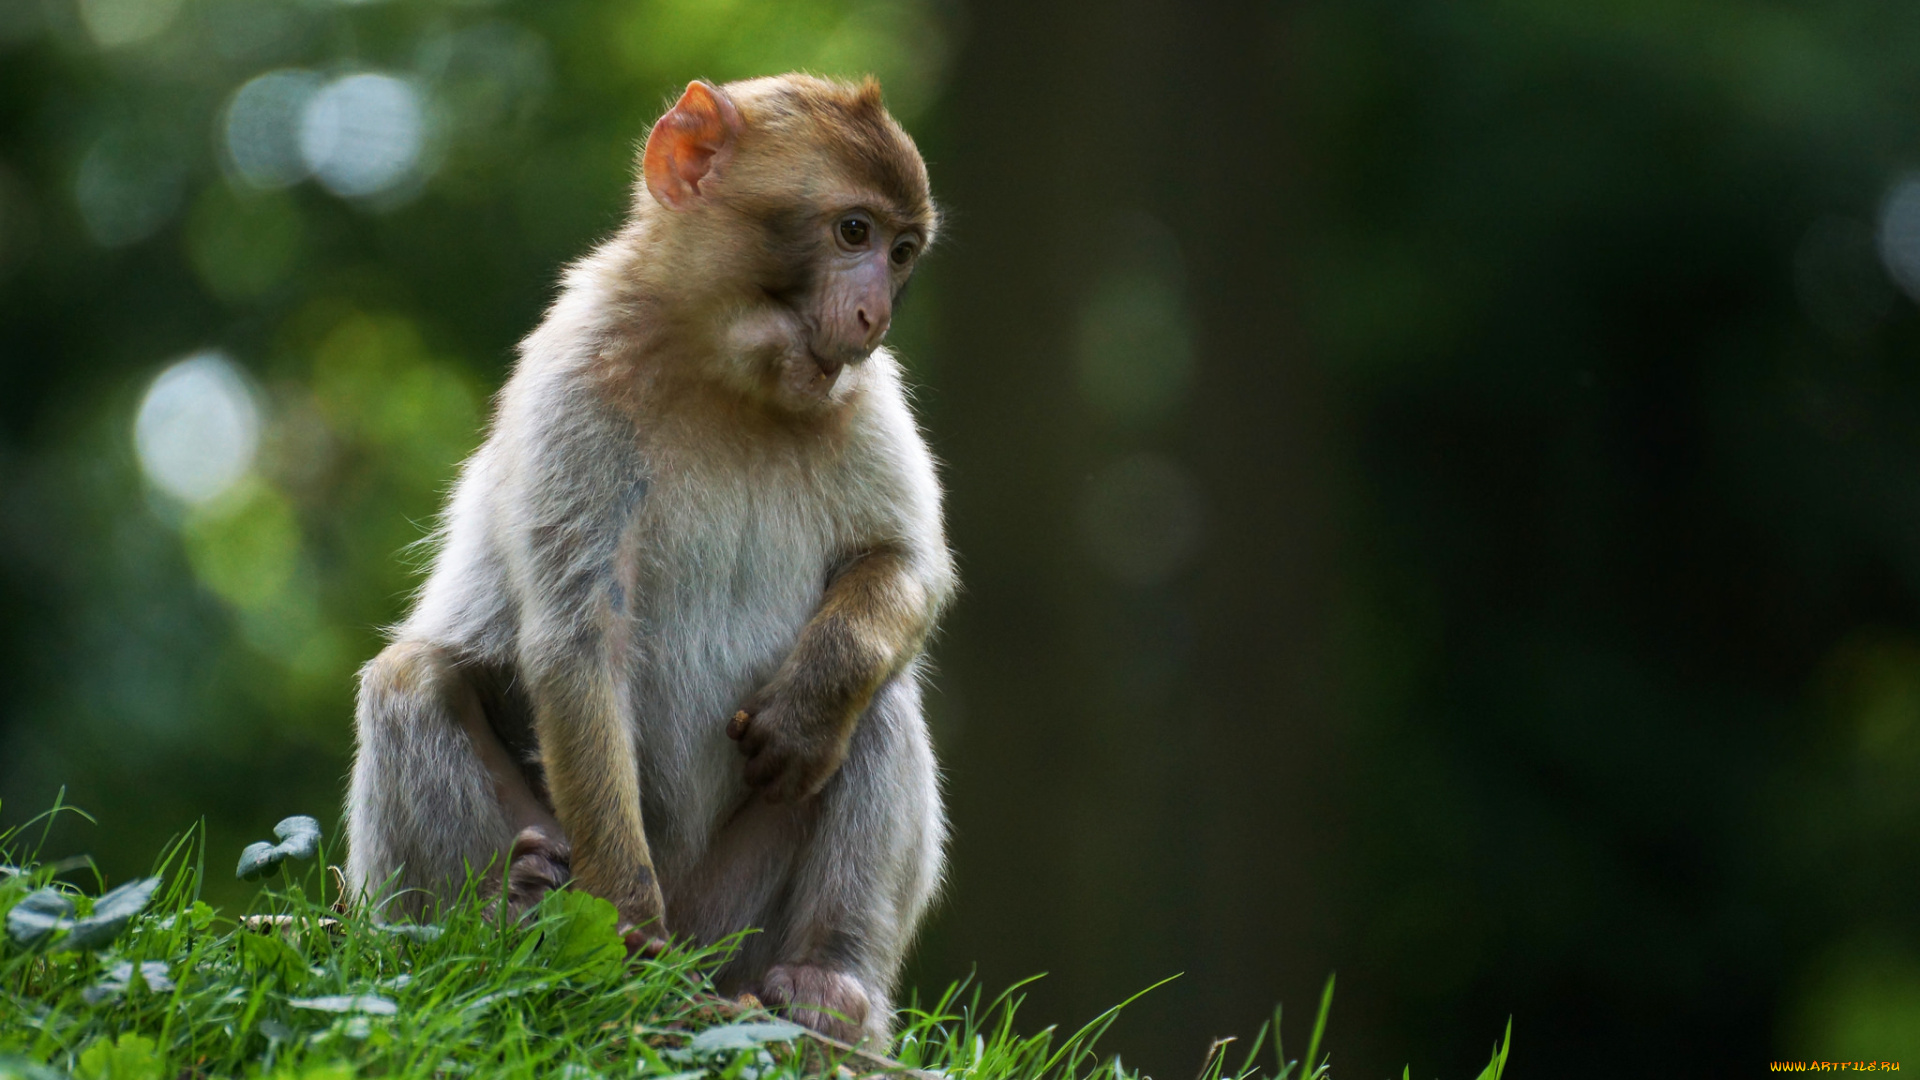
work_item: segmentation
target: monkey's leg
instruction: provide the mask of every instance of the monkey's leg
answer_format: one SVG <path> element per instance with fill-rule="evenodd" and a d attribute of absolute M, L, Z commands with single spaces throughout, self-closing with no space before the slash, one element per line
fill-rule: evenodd
<path fill-rule="evenodd" d="M 794 1019 L 836 1037 L 883 1045 L 889 1036 L 892 996 L 902 962 L 939 879 L 946 826 L 939 803 L 937 770 L 923 721 L 916 663 L 881 688 L 855 731 L 845 764 L 815 800 L 789 812 L 808 816 L 785 892 L 767 914 L 764 934 L 754 936 L 722 977 L 723 985 L 751 990 L 768 1005 L 787 1008 Z M 767 830 L 767 840 L 777 840 L 778 830 Z M 762 811 L 777 814 L 786 803 Z"/>
<path fill-rule="evenodd" d="M 479 872 L 504 855 L 512 861 L 517 881 L 509 879 L 510 903 L 519 906 L 566 879 L 566 837 L 488 723 L 479 696 L 448 650 L 419 641 L 399 641 L 388 647 L 362 670 L 356 722 L 358 745 L 350 789 L 348 881 L 350 889 L 379 904 L 383 914 L 421 917 L 434 903 L 452 900 L 470 871 Z"/>

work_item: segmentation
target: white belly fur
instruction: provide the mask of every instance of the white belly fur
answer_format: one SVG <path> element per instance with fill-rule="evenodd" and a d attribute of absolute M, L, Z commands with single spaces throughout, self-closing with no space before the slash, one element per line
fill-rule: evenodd
<path fill-rule="evenodd" d="M 810 489 L 821 479 L 764 459 L 729 469 L 659 476 L 651 486 L 632 537 L 638 570 L 630 614 L 635 622 L 626 702 L 639 750 L 643 810 L 659 873 L 668 880 L 701 858 L 715 830 L 748 798 L 741 756 L 723 729 L 734 710 L 774 674 L 821 601 L 829 568 L 847 545 L 846 524 L 825 516 L 837 500 L 823 499 Z M 749 485 L 744 467 L 764 471 Z M 791 475 L 769 479 L 765 471 L 788 471 Z"/>

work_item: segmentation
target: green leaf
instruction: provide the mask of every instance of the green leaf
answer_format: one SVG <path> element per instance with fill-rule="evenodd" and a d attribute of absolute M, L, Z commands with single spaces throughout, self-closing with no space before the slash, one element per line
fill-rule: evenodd
<path fill-rule="evenodd" d="M 15 944 L 24 947 L 33 947 L 43 942 L 57 931 L 71 926 L 70 917 L 75 911 L 73 900 L 54 888 L 42 888 L 26 896 L 7 913 L 7 933 Z"/>
<path fill-rule="evenodd" d="M 309 973 L 305 959 L 298 949 L 274 932 L 263 933 L 249 932 L 239 935 L 242 956 L 247 966 L 262 975 L 276 975 L 288 987 L 297 986 L 304 982 Z"/>
<path fill-rule="evenodd" d="M 0 1080 L 67 1080 L 66 1075 L 49 1066 L 27 1058 L 14 1055 L 0 1055 Z"/>
<path fill-rule="evenodd" d="M 351 1013 L 382 1016 L 396 1015 L 398 1008 L 394 1002 L 384 997 L 370 995 L 339 995 L 294 999 L 288 1001 L 293 1007 L 332 1013 Z"/>
<path fill-rule="evenodd" d="M 206 901 L 196 900 L 186 912 L 187 926 L 194 930 L 203 930 L 210 926 L 215 916 L 215 911 Z"/>
<path fill-rule="evenodd" d="M 115 939 L 147 904 L 160 883 L 159 877 L 150 877 L 129 882 L 109 892 L 96 901 L 89 916 L 74 922 L 71 935 L 62 943 L 64 948 L 75 950 L 100 948 Z"/>
<path fill-rule="evenodd" d="M 542 949 L 556 973 L 592 979 L 616 977 L 624 967 L 627 954 L 624 938 L 618 931 L 619 914 L 611 902 L 584 892 L 562 889 L 549 894 L 541 906 L 548 912 Z"/>
<path fill-rule="evenodd" d="M 417 943 L 425 943 L 437 940 L 442 935 L 442 930 L 439 926 L 402 923 L 378 924 L 377 929 L 386 934 Z"/>
<path fill-rule="evenodd" d="M 256 880 L 288 859 L 303 860 L 311 859 L 317 851 L 321 834 L 318 822 L 310 816 L 296 815 L 284 819 L 275 826 L 273 834 L 283 842 L 276 845 L 265 841 L 252 843 L 242 852 L 235 875 L 242 880 Z"/>
<path fill-rule="evenodd" d="M 8 936 L 18 945 L 31 948 L 45 943 L 58 931 L 70 931 L 60 947 L 70 950 L 93 950 L 107 945 L 117 937 L 150 900 L 161 879 L 156 877 L 135 880 L 111 891 L 97 900 L 90 915 L 76 920 L 72 918 L 75 908 L 71 898 L 52 888 L 44 888 L 31 893 L 7 913 Z"/>
<path fill-rule="evenodd" d="M 83 991 L 83 998 L 91 1005 L 119 996 L 137 981 L 145 986 L 148 991 L 158 993 L 171 992 L 175 986 L 169 975 L 167 963 L 158 961 L 148 961 L 140 964 L 137 969 L 131 962 L 123 962 L 113 967 L 104 979 Z"/>
<path fill-rule="evenodd" d="M 1314 1025 L 1310 1035 L 1308 1050 L 1304 1063 L 1307 1070 L 1303 1080 L 1314 1080 L 1325 1075 L 1329 1069 L 1327 1063 L 1323 1061 L 1317 1066 L 1315 1062 L 1326 1028 L 1335 986 L 1335 975 L 1331 973 L 1325 985 Z"/>
<path fill-rule="evenodd" d="M 807 1035 L 806 1029 L 790 1022 L 777 1020 L 754 1020 L 737 1022 L 710 1028 L 695 1035 L 688 1048 L 697 1055 L 752 1049 L 770 1042 L 792 1042 Z"/>
<path fill-rule="evenodd" d="M 276 1080 L 283 1078 L 290 1080 L 353 1080 L 355 1074 L 352 1064 L 343 1062 L 315 1065 L 309 1065 L 297 1073 L 289 1072 L 278 1072 L 274 1074 Z"/>
<path fill-rule="evenodd" d="M 1501 1080 L 1510 1049 L 1512 1020 L 1510 1016 L 1507 1024 L 1502 1043 L 1494 1048 L 1492 1059 L 1477 1080 Z"/>
<path fill-rule="evenodd" d="M 82 1080 L 159 1080 L 163 1075 L 162 1062 L 154 1040 L 129 1033 L 110 1044 L 103 1038 L 92 1044 L 80 1056 L 76 1075 Z"/>

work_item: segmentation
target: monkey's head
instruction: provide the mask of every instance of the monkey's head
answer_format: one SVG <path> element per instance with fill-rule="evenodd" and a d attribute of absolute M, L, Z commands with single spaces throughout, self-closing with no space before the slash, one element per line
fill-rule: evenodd
<path fill-rule="evenodd" d="M 746 391 L 793 409 L 819 409 L 845 399 L 858 381 L 842 372 L 860 366 L 885 339 L 897 299 L 938 227 L 925 166 L 912 140 L 884 108 L 878 84 L 870 79 L 855 85 L 795 74 L 721 85 L 695 81 L 651 130 L 642 157 L 634 207 L 664 265 L 651 269 L 711 340 L 714 373 Z"/>

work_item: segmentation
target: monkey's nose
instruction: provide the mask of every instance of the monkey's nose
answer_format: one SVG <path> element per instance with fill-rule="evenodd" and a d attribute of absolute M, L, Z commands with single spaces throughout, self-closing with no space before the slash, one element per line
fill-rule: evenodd
<path fill-rule="evenodd" d="M 869 350 L 877 347 L 887 331 L 890 321 L 889 314 L 883 309 L 877 313 L 870 312 L 869 307 L 863 306 L 856 310 L 856 316 L 863 341 L 863 346 Z"/>

